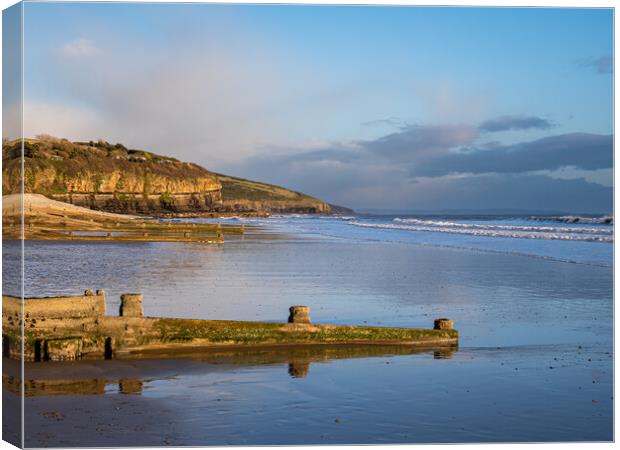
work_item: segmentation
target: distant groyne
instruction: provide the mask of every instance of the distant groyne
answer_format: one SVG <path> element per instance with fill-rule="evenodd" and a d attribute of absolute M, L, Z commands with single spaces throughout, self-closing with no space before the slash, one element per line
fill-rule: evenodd
<path fill-rule="evenodd" d="M 145 355 L 164 357 L 177 355 L 181 353 L 240 348 L 263 347 L 275 348 L 288 346 L 373 345 L 453 346 L 458 344 L 458 332 L 452 328 L 452 320 L 437 319 L 432 329 L 343 326 L 311 324 L 308 306 L 292 306 L 287 323 L 161 318 L 144 317 L 141 293 L 122 294 L 118 317 L 106 314 L 106 293 L 102 290 L 86 290 L 82 296 L 75 296 L 20 299 L 12 296 L 3 295 L 3 355 L 15 359 L 21 359 L 23 345 L 23 358 L 27 361 L 58 361 L 94 358 L 103 359 L 141 357 Z"/>

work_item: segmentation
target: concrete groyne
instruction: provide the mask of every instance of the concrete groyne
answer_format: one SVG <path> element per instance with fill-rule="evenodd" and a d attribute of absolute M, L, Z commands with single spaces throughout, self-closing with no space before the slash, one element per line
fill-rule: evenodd
<path fill-rule="evenodd" d="M 22 203 L 22 196 L 18 194 L 3 196 L 2 218 L 3 222 L 3 238 L 8 240 L 15 239 L 76 241 L 181 242 L 220 244 L 224 243 L 225 235 L 244 236 L 247 228 L 243 225 L 154 220 L 142 217 L 117 214 L 98 211 L 52 200 L 37 194 L 24 194 Z"/>
<path fill-rule="evenodd" d="M 309 306 L 290 307 L 288 323 L 185 319 L 144 317 L 142 294 L 136 293 L 122 294 L 118 316 L 106 315 L 106 293 L 102 290 L 86 290 L 82 296 L 35 298 L 21 298 L 3 295 L 3 355 L 15 359 L 21 359 L 23 345 L 23 358 L 27 361 L 60 361 L 64 360 L 128 358 L 141 356 L 172 357 L 181 353 L 246 348 L 273 348 L 309 346 L 364 345 L 454 346 L 458 344 L 458 332 L 452 328 L 452 321 L 440 318 L 433 329 L 399 328 L 311 324 Z"/>

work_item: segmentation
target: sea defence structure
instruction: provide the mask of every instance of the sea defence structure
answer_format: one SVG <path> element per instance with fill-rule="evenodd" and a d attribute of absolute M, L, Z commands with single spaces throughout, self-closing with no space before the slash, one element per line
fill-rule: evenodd
<path fill-rule="evenodd" d="M 39 194 L 11 194 L 3 197 L 2 213 L 3 227 L 2 234 L 4 239 L 10 239 L 80 241 L 102 241 L 182 242 L 222 244 L 226 235 L 244 236 L 246 231 L 245 225 L 239 225 L 212 223 L 191 223 L 180 221 L 170 221 L 150 220 L 133 216 L 96 211 L 49 199 Z"/>
<path fill-rule="evenodd" d="M 3 296 L 3 355 L 13 359 L 21 359 L 23 343 L 23 358 L 27 361 L 60 361 L 64 360 L 128 358 L 144 356 L 158 357 L 177 356 L 184 353 L 205 352 L 226 349 L 298 347 L 303 346 L 362 345 L 457 346 L 458 334 L 448 319 L 438 319 L 433 329 L 397 328 L 311 324 L 308 306 L 292 306 L 287 323 L 160 318 L 144 317 L 142 294 L 136 293 L 122 294 L 118 317 L 106 315 L 106 293 L 102 290 L 86 290 L 82 296 L 35 298 L 22 299 L 7 295 Z"/>

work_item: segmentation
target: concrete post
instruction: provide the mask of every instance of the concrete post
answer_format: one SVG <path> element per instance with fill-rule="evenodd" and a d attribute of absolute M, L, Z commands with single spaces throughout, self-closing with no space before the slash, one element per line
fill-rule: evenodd
<path fill-rule="evenodd" d="M 119 310 L 119 315 L 122 317 L 144 317 L 143 305 L 142 304 L 143 295 L 139 293 L 127 293 L 121 295 L 121 304 Z"/>
<path fill-rule="evenodd" d="M 310 308 L 307 306 L 301 306 L 291 306 L 289 309 L 290 315 L 289 313 L 288 323 L 298 323 L 307 324 L 311 323 L 310 318 Z"/>
<path fill-rule="evenodd" d="M 434 321 L 434 329 L 437 330 L 449 330 L 453 329 L 454 324 L 452 320 L 445 318 L 439 318 Z"/>

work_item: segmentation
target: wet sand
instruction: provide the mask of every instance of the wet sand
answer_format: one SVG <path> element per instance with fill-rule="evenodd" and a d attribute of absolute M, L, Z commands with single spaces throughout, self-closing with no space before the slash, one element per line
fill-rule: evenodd
<path fill-rule="evenodd" d="M 302 378 L 294 375 L 287 363 L 213 364 L 188 360 L 148 363 L 143 367 L 114 367 L 101 373 L 132 377 L 140 381 L 138 390 L 123 389 L 117 381 L 108 384 L 100 395 L 47 395 L 26 397 L 26 445 L 60 447 L 64 446 L 163 445 L 287 444 L 421 442 L 454 442 L 611 440 L 611 374 L 606 368 L 612 356 L 592 349 L 557 346 L 553 348 L 537 347 L 463 350 L 444 360 L 429 352 L 414 355 L 380 356 L 364 359 L 329 360 L 312 364 Z M 92 376 L 99 370 L 89 363 Z M 575 428 L 575 419 L 586 426 Z"/>
<path fill-rule="evenodd" d="M 418 246 L 387 242 L 353 241 L 309 237 L 292 240 L 236 240 L 220 248 L 188 244 L 120 243 L 96 244 L 51 242 L 26 244 L 29 295 L 61 294 L 72 285 L 106 289 L 113 302 L 123 292 L 144 291 L 146 315 L 249 320 L 282 321 L 290 304 L 310 304 L 315 322 L 389 326 L 428 327 L 434 317 L 449 316 L 460 333 L 460 348 L 447 359 L 432 352 L 312 361 L 307 366 L 291 366 L 290 360 L 249 360 L 231 365 L 204 361 L 192 369 L 194 361 L 181 363 L 171 371 L 136 377 L 122 389 L 118 378 L 104 381 L 102 395 L 43 395 L 26 397 L 27 446 L 288 444 L 339 443 L 607 441 L 613 438 L 613 344 L 612 268 L 567 263 L 514 255 Z M 17 253 L 9 245 L 3 251 L 7 262 Z M 50 258 L 64 264 L 49 265 Z M 102 379 L 93 371 L 92 379 Z"/>

